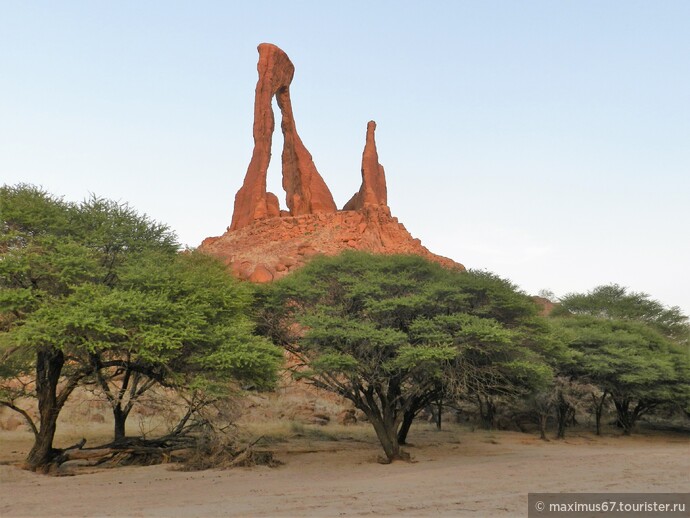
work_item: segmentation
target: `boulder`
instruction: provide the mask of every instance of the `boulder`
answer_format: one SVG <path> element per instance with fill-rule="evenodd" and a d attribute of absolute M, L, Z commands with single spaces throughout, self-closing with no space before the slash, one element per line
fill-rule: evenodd
<path fill-rule="evenodd" d="M 273 273 L 263 264 L 258 264 L 249 278 L 250 282 L 260 283 L 264 283 L 272 281 L 274 277 Z"/>

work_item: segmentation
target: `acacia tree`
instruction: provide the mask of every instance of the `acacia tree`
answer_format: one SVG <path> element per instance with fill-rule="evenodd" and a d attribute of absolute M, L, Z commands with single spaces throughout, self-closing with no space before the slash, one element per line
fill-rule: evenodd
<path fill-rule="evenodd" d="M 690 365 L 688 351 L 690 344 L 690 327 L 687 316 L 677 307 L 668 307 L 644 293 L 633 292 L 616 284 L 599 286 L 587 293 L 572 293 L 563 297 L 553 314 L 561 324 L 576 360 L 569 368 L 569 373 L 591 383 L 599 388 L 598 394 L 591 394 L 595 413 L 597 433 L 600 433 L 600 421 L 607 398 L 613 401 L 618 416 L 617 422 L 626 434 L 630 434 L 639 418 L 657 406 L 669 402 L 686 410 L 690 402 Z"/>
<path fill-rule="evenodd" d="M 286 347 L 301 360 L 296 375 L 319 387 L 336 393 L 348 399 L 368 417 L 389 461 L 409 457 L 400 447 L 412 419 L 417 412 L 451 387 L 448 374 L 455 368 L 456 377 L 462 377 L 462 357 L 471 358 L 470 349 L 482 350 L 505 366 L 518 358 L 507 350 L 518 345 L 518 323 L 524 317 L 534 315 L 534 308 L 526 297 L 515 292 L 511 285 L 489 274 L 453 272 L 417 256 L 377 256 L 352 252 L 333 258 L 316 258 L 298 272 L 266 288 L 261 299 L 260 329 Z"/>
<path fill-rule="evenodd" d="M 116 435 L 124 431 L 124 421 L 131 406 L 121 406 L 124 392 L 136 395 L 152 383 L 176 379 L 184 365 L 188 372 L 209 371 L 239 372 L 242 360 L 254 366 L 249 372 L 266 374 L 275 368 L 279 354 L 265 342 L 251 337 L 251 325 L 243 314 L 248 303 L 245 295 L 231 288 L 224 296 L 217 295 L 228 283 L 213 287 L 221 268 L 202 259 L 178 257 L 176 237 L 167 227 L 137 213 L 127 205 L 93 197 L 80 204 L 70 204 L 34 187 L 22 185 L 0 189 L 3 234 L 0 244 L 0 346 L 3 359 L 0 403 L 22 413 L 36 437 L 26 462 L 28 469 L 45 470 L 62 452 L 52 446 L 59 412 L 78 384 L 97 381 L 107 394 L 106 372 L 124 376 L 116 397 L 109 395 L 116 419 Z M 36 427 L 27 412 L 17 406 L 18 396 L 33 395 L 37 398 L 40 421 Z M 201 287 L 206 281 L 211 287 L 204 292 L 180 294 L 180 285 Z M 168 280 L 168 291 L 152 285 L 161 278 Z M 157 276 L 149 269 L 152 262 L 158 266 Z M 247 352 L 241 360 L 235 353 L 243 349 Z M 260 378 L 268 382 L 272 375 Z M 133 378 L 146 381 L 134 383 Z"/>
<path fill-rule="evenodd" d="M 250 299 L 248 288 L 232 279 L 215 259 L 195 253 L 167 257 L 158 255 L 133 261 L 123 271 L 117 287 L 89 284 L 77 287 L 74 292 L 60 301 L 37 311 L 15 334 L 14 340 L 29 344 L 50 344 L 71 352 L 71 361 L 86 371 L 91 371 L 96 385 L 111 405 L 114 419 L 114 442 L 124 441 L 127 417 L 138 401 L 157 385 L 177 389 L 193 385 L 227 387 L 227 381 L 243 382 L 264 388 L 272 386 L 281 356 L 279 350 L 265 339 L 252 334 L 253 327 L 246 314 Z"/>
<path fill-rule="evenodd" d="M 539 351 L 542 347 L 541 329 L 534 323 L 531 303 L 505 281 L 485 273 L 471 273 L 462 281 L 469 281 L 477 286 L 481 280 L 486 290 L 499 286 L 518 301 L 522 299 L 522 310 L 509 317 L 505 314 L 496 316 L 503 318 L 502 322 L 494 319 L 493 314 L 500 313 L 499 308 L 494 307 L 491 314 L 487 314 L 487 306 L 497 306 L 503 303 L 489 295 L 480 306 L 469 304 L 465 312 L 452 315 L 439 315 L 430 319 L 422 318 L 416 320 L 411 327 L 413 341 L 431 341 L 452 344 L 460 353 L 444 367 L 442 395 L 449 400 L 466 399 L 477 404 L 484 427 L 488 429 L 493 427 L 499 400 L 506 401 L 513 400 L 540 389 L 548 383 L 553 374 Z M 399 440 L 404 441 L 412 418 L 408 415 L 399 435 Z M 478 316 L 474 312 L 487 315 L 482 317 Z"/>
<path fill-rule="evenodd" d="M 264 338 L 253 334 L 254 325 L 247 316 L 252 297 L 248 285 L 240 283 L 228 275 L 220 261 L 200 253 L 188 252 L 167 260 L 156 254 L 140 258 L 121 271 L 119 286 L 86 301 L 76 301 L 76 308 L 94 317 L 81 317 L 79 321 L 89 323 L 80 327 L 79 334 L 99 343 L 98 348 L 89 353 L 88 361 L 93 365 L 98 383 L 113 408 L 116 441 L 125 438 L 125 421 L 137 401 L 156 385 L 174 388 L 196 386 L 228 388 L 228 381 L 247 384 L 257 388 L 270 388 L 275 381 L 277 368 L 282 358 L 280 350 Z"/>
<path fill-rule="evenodd" d="M 553 371 L 547 360 L 562 357 L 564 350 L 561 342 L 555 340 L 551 328 L 545 320 L 536 316 L 535 303 L 509 281 L 485 271 L 471 271 L 466 275 L 453 278 L 457 288 L 465 299 L 463 310 L 455 315 L 438 315 L 431 319 L 416 320 L 414 330 L 417 340 L 437 340 L 453 344 L 461 353 L 447 365 L 444 374 L 443 397 L 451 402 L 462 399 L 476 404 L 484 427 L 492 429 L 499 404 L 511 403 L 543 389 L 551 382 Z M 401 430 L 400 439 L 404 441 L 411 419 L 407 418 Z"/>
<path fill-rule="evenodd" d="M 690 364 L 687 347 L 676 343 L 645 323 L 635 321 L 579 316 L 561 319 L 560 323 L 569 335 L 568 344 L 577 353 L 575 363 L 570 369 L 571 374 L 598 387 L 601 395 L 596 402 L 597 429 L 600 429 L 601 408 L 607 395 L 612 399 L 617 413 L 617 422 L 624 434 L 629 435 L 640 418 L 660 404 L 674 402 L 685 407 L 690 396 Z"/>
<path fill-rule="evenodd" d="M 75 237 L 74 225 L 79 211 L 77 206 L 31 186 L 20 185 L 16 187 L 3 186 L 0 190 L 0 212 L 2 233 L 0 237 L 0 309 L 3 332 L 0 342 L 3 348 L 3 376 L 13 382 L 3 384 L 2 404 L 17 410 L 16 399 L 28 391 L 37 397 L 40 422 L 35 426 L 26 411 L 20 412 L 28 421 L 36 439 L 27 459 L 27 465 L 33 469 L 44 465 L 55 453 L 52 445 L 59 413 L 71 393 L 90 372 L 69 362 L 69 351 L 48 344 L 38 345 L 29 352 L 23 342 L 14 340 L 15 333 L 41 308 L 69 295 L 74 286 L 84 283 L 97 282 L 103 277 L 105 271 L 96 251 L 85 246 Z"/>

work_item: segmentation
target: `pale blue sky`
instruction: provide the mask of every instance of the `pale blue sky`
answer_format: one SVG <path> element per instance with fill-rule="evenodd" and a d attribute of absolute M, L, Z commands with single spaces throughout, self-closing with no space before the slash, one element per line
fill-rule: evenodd
<path fill-rule="evenodd" d="M 444 2 L 362 1 L 325 2 L 195 1 L 41 2 L 0 0 L 0 183 L 30 182 L 77 201 L 92 193 L 125 201 L 175 229 L 183 242 L 194 247 L 206 236 L 220 235 L 230 222 L 234 195 L 241 184 L 252 152 L 252 116 L 258 43 L 271 41 L 285 50 L 296 66 L 292 95 L 298 131 L 340 206 L 358 189 L 366 123 L 376 119 L 379 157 L 387 172 L 391 211 L 432 251 L 509 278 L 531 294 L 547 288 L 559 295 L 614 281 L 690 311 L 690 1 L 452 1 Z M 269 170 L 269 187 L 283 199 L 277 163 Z M 274 135 L 274 158 L 279 158 L 283 137 Z"/>

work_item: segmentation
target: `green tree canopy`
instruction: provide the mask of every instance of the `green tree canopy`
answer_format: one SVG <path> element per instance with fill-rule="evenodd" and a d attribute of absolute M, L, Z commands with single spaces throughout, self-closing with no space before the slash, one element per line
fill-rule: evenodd
<path fill-rule="evenodd" d="M 690 338 L 690 328 L 687 316 L 677 307 L 667 307 L 660 302 L 651 298 L 648 294 L 629 291 L 629 289 L 615 284 L 599 286 L 587 293 L 572 293 L 565 296 L 560 300 L 554 311 L 553 316 L 572 315 L 587 315 L 600 318 L 637 321 L 645 323 L 654 328 L 664 335 L 680 343 L 687 343 Z"/>
<path fill-rule="evenodd" d="M 266 288 L 261 302 L 263 307 L 262 330 L 296 354 L 304 362 L 297 374 L 315 385 L 350 399 L 370 420 L 389 460 L 405 457 L 399 446 L 398 433 L 406 415 L 412 415 L 449 386 L 452 371 L 457 382 L 473 364 L 472 382 L 475 389 L 506 373 L 521 373 L 527 381 L 538 370 L 549 371 L 525 344 L 525 324 L 536 315 L 533 303 L 506 281 L 484 272 L 455 273 L 417 256 L 377 256 L 351 252 L 332 258 L 316 258 L 296 273 Z"/>
<path fill-rule="evenodd" d="M 58 453 L 52 446 L 58 413 L 75 387 L 87 379 L 96 379 L 112 404 L 117 424 L 118 416 L 124 433 L 124 420 L 137 395 L 156 382 L 174 386 L 231 379 L 260 386 L 271 385 L 281 356 L 278 349 L 253 334 L 253 326 L 247 314 L 251 300 L 250 292 L 227 275 L 215 260 L 193 253 L 179 253 L 175 236 L 166 226 L 153 221 L 124 204 L 93 197 L 80 204 L 68 203 L 34 187 L 22 185 L 0 189 L 0 205 L 3 231 L 0 246 L 0 355 L 4 358 L 1 374 L 5 380 L 13 376 L 25 379 L 33 372 L 34 392 L 39 404 L 40 425 L 32 425 L 37 438 L 26 462 L 31 469 L 44 469 Z M 32 385 L 1 384 L 0 402 L 19 411 L 14 401 Z M 135 395 L 124 402 L 123 393 Z"/>
<path fill-rule="evenodd" d="M 631 319 L 605 318 L 581 314 L 558 319 L 557 323 L 561 328 L 564 339 L 572 351 L 573 361 L 562 369 L 565 373 L 598 386 L 604 396 L 610 395 L 617 410 L 619 424 L 626 434 L 630 434 L 639 418 L 660 404 L 671 403 L 687 408 L 690 397 L 690 358 L 687 345 L 679 343 L 659 330 L 664 328 L 656 324 Z M 669 333 L 677 337 L 677 329 Z"/>

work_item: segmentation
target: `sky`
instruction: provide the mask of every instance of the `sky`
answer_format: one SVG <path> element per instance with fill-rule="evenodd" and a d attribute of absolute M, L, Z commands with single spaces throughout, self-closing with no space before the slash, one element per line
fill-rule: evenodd
<path fill-rule="evenodd" d="M 384 1 L 129 1 L 0 1 L 0 184 L 32 183 L 75 202 L 93 194 L 126 202 L 176 231 L 182 243 L 195 248 L 205 237 L 221 235 L 231 221 L 234 196 L 242 183 L 252 152 L 252 121 L 258 43 L 271 42 L 285 50 L 296 67 L 291 93 L 298 132 L 340 207 L 358 190 L 367 120 L 376 120 L 379 158 L 386 171 L 391 212 L 433 252 L 509 279 L 531 295 L 546 289 L 559 296 L 614 282 L 690 312 L 690 2 L 684 1 Z M 285 204 L 279 176 L 282 135 L 276 131 L 268 185 Z"/>

